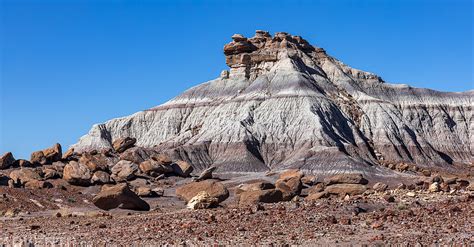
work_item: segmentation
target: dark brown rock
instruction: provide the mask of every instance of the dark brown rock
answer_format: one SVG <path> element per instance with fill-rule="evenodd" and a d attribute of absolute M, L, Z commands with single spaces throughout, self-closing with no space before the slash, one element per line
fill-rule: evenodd
<path fill-rule="evenodd" d="M 121 138 L 114 140 L 112 145 L 115 151 L 119 152 L 119 153 L 123 152 L 129 148 L 131 148 L 136 142 L 136 138 L 124 137 L 126 138 Z"/>
<path fill-rule="evenodd" d="M 362 194 L 367 190 L 366 186 L 359 184 L 332 184 L 334 185 L 327 186 L 325 190 L 326 193 L 333 194 L 342 196 L 345 195 L 358 195 Z"/>
<path fill-rule="evenodd" d="M 326 185 L 339 184 L 361 184 L 365 185 L 369 182 L 361 175 L 363 174 L 338 174 L 324 179 Z"/>
<path fill-rule="evenodd" d="M 387 190 L 388 189 L 388 185 L 387 185 L 383 183 L 379 182 L 375 184 L 374 184 L 372 188 L 374 189 L 372 190 L 379 192 L 383 192 Z"/>
<path fill-rule="evenodd" d="M 24 184 L 24 186 L 25 188 L 30 189 L 38 189 L 49 188 L 53 188 L 53 185 L 50 183 L 45 181 L 35 180 L 31 180 Z"/>
<path fill-rule="evenodd" d="M 8 152 L 0 156 L 0 169 L 6 169 L 15 164 L 15 160 L 12 153 L 10 152 Z"/>
<path fill-rule="evenodd" d="M 247 184 L 242 184 L 238 186 L 235 190 L 235 194 L 239 194 L 243 192 L 248 191 L 263 190 L 274 189 L 275 187 L 272 183 L 264 181 L 260 182 L 258 182 Z"/>
<path fill-rule="evenodd" d="M 99 171 L 94 172 L 92 176 L 91 181 L 94 184 L 100 184 L 98 185 L 104 184 L 108 184 L 113 182 L 109 174 L 109 173 L 102 171 L 99 170 Z"/>
<path fill-rule="evenodd" d="M 283 179 L 279 179 L 275 184 L 276 188 L 282 192 L 282 198 L 285 202 L 290 200 L 301 193 L 302 185 L 301 180 L 299 176 L 294 176 L 296 177 L 291 177 Z"/>
<path fill-rule="evenodd" d="M 134 179 L 139 169 L 137 164 L 133 163 L 133 162 L 125 160 L 121 160 L 111 168 L 112 176 L 113 179 L 118 182 L 126 181 Z"/>
<path fill-rule="evenodd" d="M 80 157 L 79 162 L 87 166 L 91 172 L 94 172 L 99 170 L 103 171 L 107 171 L 113 162 L 113 160 L 109 158 L 102 154 L 100 154 L 92 155 L 88 153 L 85 153 Z"/>
<path fill-rule="evenodd" d="M 189 177 L 191 173 L 193 170 L 193 168 L 188 162 L 184 161 L 178 161 L 172 164 L 173 172 L 182 177 Z"/>
<path fill-rule="evenodd" d="M 240 194 L 238 201 L 239 206 L 245 206 L 254 205 L 260 203 L 274 203 L 279 202 L 283 200 L 283 196 L 281 191 L 277 189 L 269 189 L 267 190 L 256 190 L 246 191 Z"/>
<path fill-rule="evenodd" d="M 67 182 L 74 185 L 86 186 L 90 185 L 91 179 L 91 173 L 88 167 L 85 165 L 75 161 L 71 161 L 64 167 L 63 174 L 63 179 Z"/>
<path fill-rule="evenodd" d="M 152 174 L 156 175 L 161 174 L 168 174 L 174 172 L 173 168 L 170 164 L 166 164 L 162 162 L 154 160 L 155 159 L 150 159 L 140 163 L 139 168 L 142 172 L 148 175 L 152 175 Z"/>
<path fill-rule="evenodd" d="M 17 183 L 23 185 L 30 181 L 35 180 L 40 180 L 42 179 L 40 174 L 38 173 L 36 169 L 28 168 L 20 168 L 22 169 L 13 170 L 9 175 L 10 178 Z"/>
<path fill-rule="evenodd" d="M 124 183 L 111 186 L 104 185 L 100 193 L 94 197 L 92 201 L 94 205 L 101 209 L 108 210 L 119 207 L 117 208 L 144 211 L 148 211 L 150 208 L 149 204 L 143 200 L 136 194 L 130 190 L 127 184 Z"/>
<path fill-rule="evenodd" d="M 206 180 L 198 182 L 192 182 L 177 188 L 176 191 L 176 195 L 187 202 L 190 200 L 200 192 L 203 191 L 207 192 L 211 196 L 217 198 L 219 203 L 223 201 L 229 197 L 229 192 L 225 186 L 221 183 L 216 181 L 210 180 Z"/>

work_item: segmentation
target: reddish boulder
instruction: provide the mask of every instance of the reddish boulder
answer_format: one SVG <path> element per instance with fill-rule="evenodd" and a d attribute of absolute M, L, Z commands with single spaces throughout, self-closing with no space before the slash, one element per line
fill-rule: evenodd
<path fill-rule="evenodd" d="M 117 208 L 144 211 L 148 211 L 150 208 L 149 204 L 143 200 L 129 188 L 127 184 L 123 183 L 112 186 L 108 186 L 104 185 L 100 193 L 95 196 L 92 200 L 95 206 L 104 210 L 108 210 L 119 207 Z"/>
<path fill-rule="evenodd" d="M 277 189 L 269 189 L 267 190 L 258 190 L 246 191 L 240 194 L 238 201 L 239 206 L 245 206 L 254 205 L 260 203 L 274 203 L 279 202 L 283 200 L 283 195 L 281 191 Z"/>
<path fill-rule="evenodd" d="M 362 184 L 364 185 L 368 183 L 368 181 L 360 174 L 339 174 L 332 176 L 325 179 L 324 180 L 326 184 L 326 185 L 339 184 Z"/>
<path fill-rule="evenodd" d="M 113 141 L 112 145 L 115 151 L 119 152 L 120 153 L 124 152 L 124 151 L 133 146 L 136 142 L 136 138 L 124 137 L 126 138 L 120 138 Z"/>
<path fill-rule="evenodd" d="M 197 195 L 199 192 L 204 191 L 208 193 L 212 197 L 217 198 L 219 203 L 223 201 L 229 197 L 229 192 L 225 186 L 221 183 L 216 181 L 210 180 L 206 180 L 198 182 L 192 182 L 177 188 L 176 191 L 176 195 L 187 202 Z"/>

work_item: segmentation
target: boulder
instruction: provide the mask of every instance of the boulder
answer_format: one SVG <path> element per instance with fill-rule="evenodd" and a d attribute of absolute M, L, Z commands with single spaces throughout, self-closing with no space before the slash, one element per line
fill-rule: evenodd
<path fill-rule="evenodd" d="M 10 152 L 8 152 L 0 156 L 0 169 L 6 169 L 15 164 L 15 160 L 12 153 Z"/>
<path fill-rule="evenodd" d="M 369 182 L 360 174 L 339 174 L 323 179 L 326 184 L 326 185 L 339 184 L 360 184 L 365 185 Z"/>
<path fill-rule="evenodd" d="M 28 168 L 22 168 L 12 171 L 9 175 L 9 177 L 16 183 L 23 185 L 30 181 L 35 180 L 40 180 L 42 179 L 40 174 L 38 173 L 36 169 Z"/>
<path fill-rule="evenodd" d="M 36 151 L 31 154 L 30 162 L 36 165 L 41 165 L 50 164 L 56 161 L 60 161 L 62 158 L 62 149 L 60 144 L 56 143 L 54 146 L 40 151 Z"/>
<path fill-rule="evenodd" d="M 68 160 L 72 160 L 76 158 L 78 155 L 74 150 L 74 148 L 71 148 L 69 149 L 63 154 L 62 159 L 68 161 Z"/>
<path fill-rule="evenodd" d="M 300 195 L 302 188 L 301 177 L 299 176 L 295 176 L 293 177 L 289 177 L 282 179 L 277 180 L 275 184 L 275 187 L 282 192 L 282 200 L 287 201 L 291 200 L 294 196 Z"/>
<path fill-rule="evenodd" d="M 117 162 L 111 169 L 112 174 L 112 178 L 116 181 L 126 181 L 134 179 L 137 172 L 139 170 L 138 165 L 130 161 L 124 160 Z"/>
<path fill-rule="evenodd" d="M 8 186 L 8 182 L 10 179 L 7 175 L 3 174 L 0 174 L 0 186 Z"/>
<path fill-rule="evenodd" d="M 270 189 L 274 189 L 275 187 L 272 183 L 264 181 L 260 182 L 256 182 L 248 184 L 241 184 L 235 189 L 235 193 L 237 194 L 241 194 L 243 192 L 248 191 L 265 190 Z"/>
<path fill-rule="evenodd" d="M 143 200 L 129 188 L 127 184 L 124 183 L 111 186 L 104 185 L 100 193 L 95 196 L 92 201 L 96 207 L 104 210 L 108 210 L 119 207 L 117 208 L 144 211 L 148 211 L 150 208 L 149 204 Z"/>
<path fill-rule="evenodd" d="M 440 186 L 438 182 L 433 182 L 429 187 L 428 189 L 429 191 L 434 193 L 435 192 L 439 192 L 440 190 Z"/>
<path fill-rule="evenodd" d="M 42 173 L 43 171 L 43 178 L 46 179 L 56 179 L 61 177 L 61 176 L 58 171 L 52 168 L 46 167 L 48 168 L 43 168 Z"/>
<path fill-rule="evenodd" d="M 374 184 L 372 188 L 374 189 L 372 190 L 379 192 L 383 192 L 387 190 L 388 187 L 389 186 L 381 182 L 377 182 L 379 183 Z"/>
<path fill-rule="evenodd" d="M 362 194 L 367 190 L 366 186 L 359 184 L 332 184 L 334 185 L 327 186 L 325 190 L 324 191 L 330 194 L 341 195 L 339 196 L 350 195 L 357 195 Z"/>
<path fill-rule="evenodd" d="M 217 168 L 215 167 L 210 167 L 206 169 L 194 180 L 196 181 L 200 181 L 208 179 L 212 179 L 213 176 L 212 175 L 213 171 Z"/>
<path fill-rule="evenodd" d="M 270 189 L 266 190 L 257 190 L 245 191 L 241 193 L 238 199 L 238 202 L 239 206 L 245 206 L 254 205 L 258 203 L 274 203 L 282 201 L 283 197 L 283 195 L 281 191 L 277 189 Z"/>
<path fill-rule="evenodd" d="M 191 173 L 193 170 L 193 168 L 188 162 L 184 161 L 178 161 L 172 164 L 173 172 L 179 176 L 184 177 L 189 177 Z"/>
<path fill-rule="evenodd" d="M 181 186 L 176 189 L 176 195 L 180 198 L 188 202 L 195 196 L 200 192 L 203 191 L 207 192 L 210 196 L 217 198 L 219 203 L 223 201 L 229 197 L 229 192 L 225 186 L 221 183 L 216 181 L 210 180 L 206 180 L 198 182 L 192 182 L 188 184 Z"/>
<path fill-rule="evenodd" d="M 91 173 L 88 167 L 85 165 L 81 163 L 75 161 L 71 161 L 64 167 L 63 174 L 63 179 L 70 184 L 75 185 L 86 186 L 90 185 L 91 179 Z"/>
<path fill-rule="evenodd" d="M 205 209 L 213 207 L 217 207 L 219 203 L 218 199 L 209 195 L 206 191 L 202 191 L 197 194 L 197 195 L 190 199 L 188 203 L 187 204 L 187 208 L 194 209 Z"/>
<path fill-rule="evenodd" d="M 115 163 L 115 160 L 100 153 L 95 155 L 92 155 L 88 153 L 85 153 L 80 157 L 79 162 L 85 165 L 89 168 L 91 172 L 94 172 L 99 170 L 103 171 L 107 171 L 112 164 Z"/>
<path fill-rule="evenodd" d="M 30 161 L 33 165 L 45 165 L 47 162 L 46 158 L 43 152 L 41 151 L 36 151 L 31 154 Z"/>
<path fill-rule="evenodd" d="M 151 155 L 151 159 L 152 159 L 161 163 L 162 164 L 166 165 L 170 165 L 172 164 L 172 160 L 171 159 L 168 155 L 162 154 L 153 154 L 155 155 Z"/>
<path fill-rule="evenodd" d="M 306 201 L 310 201 L 319 200 L 319 199 L 328 197 L 330 195 L 326 192 L 314 192 L 316 193 L 312 193 L 308 195 L 305 199 Z"/>
<path fill-rule="evenodd" d="M 52 163 L 58 161 L 60 161 L 62 158 L 62 148 L 60 144 L 58 143 L 56 143 L 53 147 L 45 149 L 42 151 L 47 161 L 47 163 Z"/>
<path fill-rule="evenodd" d="M 151 188 L 143 186 L 140 186 L 135 189 L 136 194 L 141 197 L 153 197 L 157 195 L 153 192 Z"/>
<path fill-rule="evenodd" d="M 139 164 L 151 158 L 150 151 L 140 147 L 133 147 L 128 149 L 119 155 L 121 160 L 126 160 L 131 161 L 137 164 Z"/>
<path fill-rule="evenodd" d="M 30 161 L 22 159 L 17 159 L 19 160 L 16 160 L 13 166 L 16 167 L 32 167 L 32 165 Z"/>
<path fill-rule="evenodd" d="M 133 146 L 136 142 L 136 138 L 124 137 L 126 138 L 121 138 L 114 140 L 112 145 L 114 149 L 114 150 L 120 153 L 124 152 L 124 151 Z"/>
<path fill-rule="evenodd" d="M 30 189 L 38 189 L 49 188 L 53 188 L 53 185 L 50 183 L 45 181 L 35 180 L 31 180 L 24 184 L 24 186 L 25 188 Z"/>
<path fill-rule="evenodd" d="M 174 171 L 172 166 L 169 164 L 165 164 L 159 161 L 157 161 L 153 159 L 149 159 L 140 163 L 139 168 L 144 174 L 150 175 L 157 176 L 160 174 L 166 174 L 171 173 Z"/>
<path fill-rule="evenodd" d="M 317 184 L 317 178 L 318 180 L 317 176 L 313 175 L 305 175 L 301 178 L 301 182 L 305 185 L 309 186 L 313 186 Z"/>
<path fill-rule="evenodd" d="M 102 171 L 99 170 L 99 171 L 94 172 L 92 176 L 91 181 L 94 184 L 108 184 L 113 182 L 109 174 L 109 173 Z"/>
<path fill-rule="evenodd" d="M 315 185 L 308 189 L 308 194 L 318 193 L 324 191 L 324 190 L 326 186 L 323 183 L 319 183 Z"/>
<path fill-rule="evenodd" d="M 302 172 L 298 169 L 290 169 L 283 172 L 279 175 L 279 179 L 284 179 L 296 177 L 299 179 L 300 179 L 304 176 L 303 172 Z"/>

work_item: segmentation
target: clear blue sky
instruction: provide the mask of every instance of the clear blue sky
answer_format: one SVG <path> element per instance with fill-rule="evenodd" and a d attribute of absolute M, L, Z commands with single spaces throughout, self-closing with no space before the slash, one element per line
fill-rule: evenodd
<path fill-rule="evenodd" d="M 92 124 L 123 116 L 161 104 L 189 87 L 214 78 L 226 67 L 222 49 L 234 32 L 251 36 L 257 28 L 274 32 L 283 31 L 302 36 L 313 44 L 324 48 L 332 55 L 353 67 L 376 73 L 389 82 L 407 83 L 417 87 L 425 87 L 446 91 L 463 91 L 473 89 L 473 5 L 471 0 L 419 1 L 383 1 L 153 1 L 50 1 L 0 0 L 1 33 L 0 38 L 1 77 L 0 152 L 12 151 L 16 157 L 29 158 L 30 153 L 59 142 L 66 148 L 88 132 Z"/>

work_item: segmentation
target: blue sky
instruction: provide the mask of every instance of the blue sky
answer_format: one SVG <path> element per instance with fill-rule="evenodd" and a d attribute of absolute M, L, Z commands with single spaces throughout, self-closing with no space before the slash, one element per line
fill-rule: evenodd
<path fill-rule="evenodd" d="M 473 5 L 471 0 L 419 1 L 390 1 L 386 0 L 360 1 L 107 1 L 50 1 L 0 0 L 1 33 L 0 38 L 0 83 L 0 153 L 12 151 L 17 158 L 29 158 L 30 153 L 59 142 L 66 148 L 88 132 L 92 124 L 123 116 L 161 104 L 188 88 L 216 77 L 226 67 L 222 49 L 235 32 L 251 37 L 257 28 L 273 32 L 283 31 L 302 36 L 313 44 L 326 49 L 329 54 L 356 68 L 374 72 L 390 82 L 403 83 L 445 91 L 463 91 L 473 89 Z"/>

